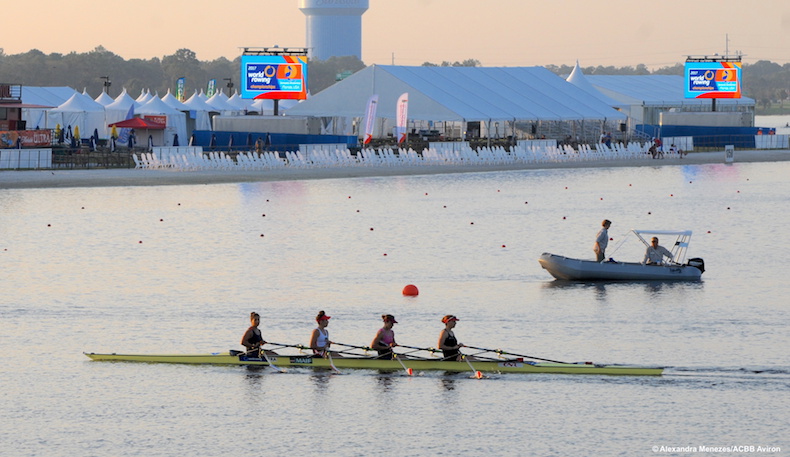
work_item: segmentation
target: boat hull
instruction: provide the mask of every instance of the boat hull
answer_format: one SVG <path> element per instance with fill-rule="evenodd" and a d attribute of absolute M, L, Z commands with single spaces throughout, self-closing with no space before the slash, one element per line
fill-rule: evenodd
<path fill-rule="evenodd" d="M 571 374 L 624 375 L 642 375 L 657 376 L 662 374 L 664 368 L 621 365 L 600 365 L 588 363 L 567 363 L 537 362 L 520 359 L 470 361 L 474 370 L 484 372 L 509 373 L 548 373 Z M 225 353 L 179 355 L 175 354 L 108 354 L 84 353 L 88 357 L 96 361 L 194 364 L 264 366 L 269 365 L 266 360 L 239 355 L 233 355 Z M 363 357 L 334 357 L 332 361 L 337 369 L 369 369 L 389 371 L 403 370 L 403 365 L 415 371 L 436 371 L 463 372 L 472 371 L 468 362 L 463 362 L 405 358 L 400 360 L 385 360 Z M 278 367 L 295 367 L 325 369 L 331 369 L 330 360 L 321 358 L 314 358 L 302 355 L 269 355 L 269 361 Z"/>
<path fill-rule="evenodd" d="M 631 262 L 598 262 L 591 260 L 585 260 L 566 257 L 549 253 L 543 253 L 538 260 L 541 266 L 557 279 L 579 281 L 595 281 L 599 280 L 618 281 L 697 281 L 701 279 L 702 271 L 694 266 L 684 265 L 647 265 Z"/>

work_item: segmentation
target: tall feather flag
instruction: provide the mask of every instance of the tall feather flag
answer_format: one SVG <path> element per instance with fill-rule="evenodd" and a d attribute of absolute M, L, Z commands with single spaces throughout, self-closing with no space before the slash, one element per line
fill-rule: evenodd
<path fill-rule="evenodd" d="M 177 79 L 176 90 L 176 99 L 181 102 L 185 102 L 185 77 L 181 77 Z"/>
<path fill-rule="evenodd" d="M 373 135 L 376 116 L 376 112 L 378 101 L 378 94 L 373 94 L 368 101 L 365 123 L 365 132 L 364 137 L 363 144 L 369 144 L 371 140 Z"/>
<path fill-rule="evenodd" d="M 121 128 L 118 137 L 118 141 L 122 144 L 127 144 L 131 129 L 127 128 Z M 124 120 L 132 119 L 134 116 L 134 103 L 130 107 Z"/>
<path fill-rule="evenodd" d="M 397 116 L 396 135 L 398 139 L 398 144 L 402 143 L 406 140 L 407 134 L 408 102 L 408 93 L 403 93 L 399 98 L 397 102 Z"/>

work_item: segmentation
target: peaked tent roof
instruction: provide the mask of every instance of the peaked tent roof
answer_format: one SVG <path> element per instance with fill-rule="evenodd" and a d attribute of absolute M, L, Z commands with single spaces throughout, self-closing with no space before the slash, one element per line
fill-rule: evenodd
<path fill-rule="evenodd" d="M 409 119 L 441 121 L 539 120 L 626 119 L 625 115 L 617 111 L 581 89 L 567 82 L 543 67 L 413 67 L 372 65 L 302 102 L 287 111 L 289 115 L 360 117 L 364 115 L 369 97 L 374 94 L 379 94 L 377 117 L 395 118 L 398 97 L 405 92 L 409 93 Z"/>
<path fill-rule="evenodd" d="M 604 94 L 621 102 L 630 105 L 659 106 L 711 105 L 711 99 L 686 99 L 684 93 L 685 80 L 683 76 L 673 75 L 587 75 L 587 80 L 597 89 Z M 718 99 L 717 104 L 755 105 L 754 99 L 743 97 L 739 99 Z"/>
<path fill-rule="evenodd" d="M 114 102 L 114 99 L 108 95 L 105 91 L 102 91 L 101 94 L 94 99 L 97 103 L 99 103 L 104 106 L 106 106 Z"/>
<path fill-rule="evenodd" d="M 189 99 L 182 103 L 186 106 L 191 110 L 199 111 L 214 112 L 218 111 L 217 109 L 210 105 L 198 94 L 196 89 L 194 93 Z"/>
<path fill-rule="evenodd" d="M 169 106 L 179 111 L 188 111 L 191 109 L 185 105 L 179 100 L 174 96 L 172 95 L 170 90 L 168 89 L 167 94 L 160 99 Z"/>
<path fill-rule="evenodd" d="M 51 112 L 95 112 L 104 113 L 104 106 L 96 102 L 91 98 L 86 96 L 76 91 L 68 100 L 57 107 L 52 109 Z"/>
<path fill-rule="evenodd" d="M 566 81 L 576 86 L 610 106 L 616 107 L 625 106 L 626 104 L 616 100 L 602 93 L 592 85 L 584 74 L 581 68 L 578 59 L 574 68 L 571 73 L 566 79 Z"/>

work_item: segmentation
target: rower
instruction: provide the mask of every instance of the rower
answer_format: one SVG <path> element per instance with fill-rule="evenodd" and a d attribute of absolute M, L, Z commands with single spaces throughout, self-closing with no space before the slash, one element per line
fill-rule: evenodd
<path fill-rule="evenodd" d="M 397 346 L 394 335 L 393 324 L 398 323 L 392 314 L 386 314 L 381 316 L 384 323 L 382 328 L 378 330 L 375 337 L 371 343 L 370 347 L 378 352 L 378 359 L 392 360 L 393 356 L 392 348 Z"/>
<path fill-rule="evenodd" d="M 267 343 L 263 339 L 259 328 L 260 320 L 260 315 L 256 312 L 251 312 L 250 317 L 251 325 L 244 334 L 241 341 L 241 345 L 247 349 L 246 355 L 259 358 L 261 357 L 262 345 Z"/>
<path fill-rule="evenodd" d="M 446 325 L 440 334 L 437 346 L 443 353 L 443 360 L 448 361 L 462 361 L 463 357 L 459 349 L 465 346 L 458 342 L 452 329 L 456 326 L 456 322 L 460 319 L 453 315 L 446 315 L 442 318 L 442 322 Z"/>
<path fill-rule="evenodd" d="M 332 342 L 329 339 L 328 331 L 326 328 L 331 317 L 326 315 L 322 309 L 315 318 L 318 325 L 312 332 L 310 343 L 310 347 L 313 351 L 313 357 L 326 357 L 327 353 Z"/>

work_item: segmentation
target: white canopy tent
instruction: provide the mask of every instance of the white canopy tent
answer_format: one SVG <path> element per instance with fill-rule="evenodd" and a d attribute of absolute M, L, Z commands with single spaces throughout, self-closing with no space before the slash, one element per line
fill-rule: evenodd
<path fill-rule="evenodd" d="M 218 111 L 210 105 L 195 91 L 193 95 L 188 100 L 183 103 L 190 111 L 190 116 L 195 119 L 195 123 L 194 130 L 211 130 L 211 113 L 213 112 L 218 113 Z"/>
<path fill-rule="evenodd" d="M 168 89 L 167 94 L 160 99 L 169 106 L 179 111 L 189 111 L 190 109 L 180 101 L 176 97 L 172 95 L 170 90 Z"/>
<path fill-rule="evenodd" d="M 93 133 L 94 129 L 98 131 L 100 136 L 106 137 L 105 111 L 105 107 L 86 96 L 76 91 L 67 101 L 49 111 L 47 122 L 47 128 L 55 129 L 58 123 L 63 128 L 70 126 L 74 129 L 78 126 L 81 137 L 86 138 L 90 137 Z"/>
<path fill-rule="evenodd" d="M 228 102 L 228 97 L 220 90 L 211 97 L 206 100 L 206 103 L 213 107 L 215 111 L 217 111 L 224 115 L 231 115 L 243 111 Z"/>
<path fill-rule="evenodd" d="M 227 102 L 232 105 L 238 107 L 236 108 L 242 111 L 247 111 L 251 110 L 251 105 L 252 100 L 248 100 L 241 98 L 241 97 L 236 90 L 233 95 L 227 99 Z"/>
<path fill-rule="evenodd" d="M 152 97 L 148 102 L 135 109 L 135 115 L 139 115 L 139 117 L 145 117 L 145 115 L 163 115 L 167 118 L 165 130 L 163 132 L 163 136 L 161 144 L 157 141 L 154 145 L 172 146 L 174 135 L 177 134 L 181 142 L 187 140 L 186 114 L 171 107 L 157 97 Z M 139 137 L 138 142 L 143 141 Z"/>
<path fill-rule="evenodd" d="M 22 91 L 22 103 L 29 105 L 37 105 L 41 108 L 22 108 L 22 119 L 26 121 L 27 127 L 31 129 L 38 127 L 43 128 L 49 125 L 47 120 L 50 109 L 58 106 L 66 102 L 76 91 L 72 88 L 64 86 L 58 87 L 45 87 L 23 86 Z"/>
<path fill-rule="evenodd" d="M 100 95 L 94 99 L 96 102 L 104 106 L 106 106 L 114 102 L 114 99 L 107 94 L 106 92 L 102 91 Z"/>
<path fill-rule="evenodd" d="M 107 125 L 126 120 L 129 116 L 130 112 L 130 108 L 134 107 L 135 111 L 140 106 L 127 92 L 125 87 L 119 95 L 111 104 L 105 106 L 105 119 Z M 134 115 L 134 109 L 131 114 Z"/>

